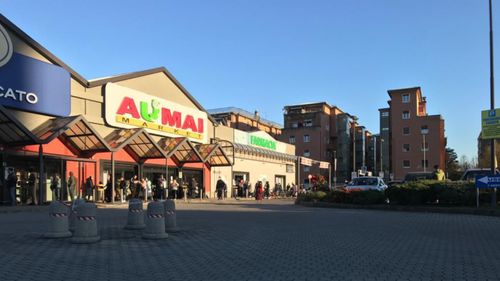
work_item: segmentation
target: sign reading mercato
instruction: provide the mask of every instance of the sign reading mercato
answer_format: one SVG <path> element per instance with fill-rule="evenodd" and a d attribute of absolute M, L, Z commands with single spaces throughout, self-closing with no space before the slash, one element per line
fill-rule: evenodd
<path fill-rule="evenodd" d="M 151 95 L 112 83 L 107 83 L 105 89 L 105 115 L 106 121 L 109 125 L 122 128 L 145 128 L 149 133 L 172 137 L 186 137 L 193 141 L 197 142 L 206 143 L 208 139 L 207 132 L 208 118 L 206 113 L 197 109 L 191 108 Z"/>
<path fill-rule="evenodd" d="M 43 62 L 14 52 L 11 40 L 6 30 L 0 24 L 0 104 L 4 106 L 22 110 L 56 116 L 68 116 L 70 113 L 70 74 L 64 69 L 58 66 Z"/>

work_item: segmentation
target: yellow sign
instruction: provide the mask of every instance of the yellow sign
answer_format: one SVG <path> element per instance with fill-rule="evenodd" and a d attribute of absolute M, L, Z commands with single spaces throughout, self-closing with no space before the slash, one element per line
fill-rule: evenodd
<path fill-rule="evenodd" d="M 202 134 L 192 132 L 187 130 L 179 129 L 174 128 L 155 123 L 142 120 L 124 116 L 122 115 L 116 115 L 116 122 L 124 124 L 132 125 L 136 127 L 140 127 L 153 130 L 184 136 L 189 138 L 200 139 L 204 139 Z"/>
<path fill-rule="evenodd" d="M 482 139 L 493 139 L 500 138 L 500 109 L 495 109 L 493 110 L 486 110 L 482 111 L 481 116 L 482 114 Z"/>

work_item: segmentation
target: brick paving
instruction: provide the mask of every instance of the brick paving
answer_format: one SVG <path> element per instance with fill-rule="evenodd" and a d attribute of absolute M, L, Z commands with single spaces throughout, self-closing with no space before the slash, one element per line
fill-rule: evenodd
<path fill-rule="evenodd" d="M 178 224 L 183 231 L 171 235 L 168 239 L 158 241 L 141 239 L 141 231 L 124 230 L 127 213 L 124 205 L 98 209 L 98 220 L 102 241 L 96 244 L 84 245 L 70 244 L 69 239 L 53 240 L 39 238 L 46 230 L 48 219 L 48 208 L 44 207 L 36 211 L 0 213 L 0 280 L 500 280 L 500 218 L 454 214 L 417 213 L 343 209 L 321 209 L 296 206 L 290 201 L 270 200 L 258 205 L 254 202 L 239 202 L 234 201 L 178 204 Z"/>

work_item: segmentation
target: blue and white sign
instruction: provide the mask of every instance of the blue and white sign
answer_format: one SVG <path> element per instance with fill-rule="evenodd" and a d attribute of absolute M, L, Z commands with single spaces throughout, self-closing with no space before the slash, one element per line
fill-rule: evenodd
<path fill-rule="evenodd" d="M 476 188 L 500 188 L 500 175 L 491 176 L 487 176 L 481 175 L 483 176 L 476 176 L 476 180 L 475 182 Z"/>
<path fill-rule="evenodd" d="M 0 46 L 7 46 L 7 51 L 0 53 L 0 104 L 7 107 L 33 112 L 56 116 L 68 116 L 70 113 L 70 76 L 69 72 L 58 66 L 47 63 L 13 52 L 10 38 L 4 28 L 0 26 Z"/>

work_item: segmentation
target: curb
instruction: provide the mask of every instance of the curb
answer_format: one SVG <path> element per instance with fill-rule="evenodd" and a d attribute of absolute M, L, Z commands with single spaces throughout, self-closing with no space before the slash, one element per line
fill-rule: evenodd
<path fill-rule="evenodd" d="M 307 207 L 325 208 L 348 209 L 360 209 L 369 210 L 392 211 L 406 212 L 427 213 L 461 214 L 475 215 L 488 216 L 500 217 L 500 209 L 484 209 L 456 207 L 439 207 L 417 206 L 388 205 L 361 205 L 345 204 L 322 202 L 300 202 L 294 204 L 297 205 Z"/>

